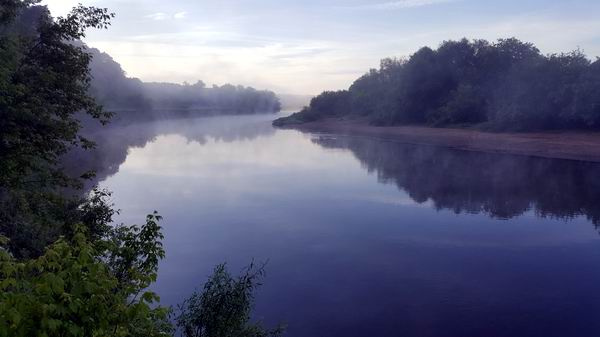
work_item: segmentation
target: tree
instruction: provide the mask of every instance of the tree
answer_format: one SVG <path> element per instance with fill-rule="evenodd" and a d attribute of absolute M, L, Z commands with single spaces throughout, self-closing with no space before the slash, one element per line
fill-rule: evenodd
<path fill-rule="evenodd" d="M 575 111 L 581 111 L 580 117 L 582 123 L 586 126 L 596 128 L 600 128 L 600 58 L 590 65 L 590 70 L 583 75 L 577 87 L 574 105 L 576 106 Z"/>
<path fill-rule="evenodd" d="M 84 37 L 87 28 L 107 28 L 113 15 L 105 9 L 79 6 L 66 16 L 53 20 L 47 11 L 37 23 L 37 32 L 32 35 L 15 34 L 8 32 L 0 36 L 0 52 L 3 61 L 0 65 L 0 87 L 3 93 L 0 103 L 0 150 L 0 187 L 9 188 L 37 185 L 65 184 L 68 180 L 57 166 L 58 158 L 72 146 L 92 147 L 93 143 L 79 135 L 80 124 L 74 115 L 80 110 L 105 123 L 111 115 L 103 110 L 88 93 L 90 81 L 89 65 L 90 57 L 81 46 L 77 46 L 74 42 Z M 9 4 L 4 8 L 13 8 L 5 16 L 16 15 L 31 2 L 24 2 L 17 0 L 4 0 Z M 4 19 L 2 26 L 5 31 L 11 21 Z"/>
<path fill-rule="evenodd" d="M 291 116 L 273 122 L 278 126 L 317 120 L 328 117 L 366 117 L 374 125 L 416 124 L 434 126 L 473 126 L 500 131 L 514 130 L 519 131 L 562 129 L 600 128 L 600 104 L 597 97 L 600 91 L 599 60 L 593 63 L 579 50 L 561 54 L 541 55 L 539 50 L 532 44 L 523 42 L 515 38 L 507 38 L 491 43 L 484 40 L 473 40 L 445 41 L 436 49 L 423 47 L 406 59 L 383 59 L 379 69 L 372 69 L 354 82 L 344 94 L 335 96 L 332 92 L 326 91 L 312 100 L 310 106 Z"/>
<path fill-rule="evenodd" d="M 228 272 L 225 264 L 218 265 L 215 269 L 213 274 L 205 284 L 202 292 L 196 292 L 180 306 L 180 312 L 176 320 L 179 327 L 185 337 L 258 337 L 279 336 L 284 331 L 281 326 L 271 330 L 267 329 L 256 323 L 250 323 L 250 315 L 254 300 L 254 291 L 260 284 L 260 280 L 264 274 L 264 265 L 257 266 L 252 263 L 240 277 L 234 279 Z"/>
<path fill-rule="evenodd" d="M 65 337 L 92 336 L 129 336 L 150 337 L 170 336 L 172 332 L 168 309 L 154 305 L 159 299 L 157 295 L 145 290 L 156 278 L 159 260 L 165 257 L 161 242 L 162 236 L 158 223 L 161 218 L 156 213 L 148 216 L 144 226 L 120 227 L 108 232 L 101 241 L 94 243 L 89 240 L 83 227 L 78 227 L 72 238 L 62 238 L 47 248 L 46 252 L 38 258 L 22 262 L 16 261 L 5 248 L 0 248 L 0 337 L 57 336 Z"/>
<path fill-rule="evenodd" d="M 113 15 L 105 9 L 79 6 L 66 16 L 53 19 L 45 7 L 32 6 L 40 1 L 3 0 L 0 27 L 0 120 L 0 215 L 0 233 L 10 238 L 10 250 L 17 257 L 31 257 L 40 255 L 46 246 L 68 231 L 72 231 L 73 216 L 81 202 L 81 198 L 68 198 L 62 188 L 80 186 L 79 177 L 67 175 L 60 166 L 60 157 L 73 147 L 91 148 L 94 144 L 80 135 L 80 111 L 105 124 L 111 115 L 103 110 L 88 93 L 91 78 L 89 70 L 90 57 L 79 42 L 88 28 L 102 29 L 108 26 Z M 83 173 L 82 177 L 89 177 L 91 173 Z"/>

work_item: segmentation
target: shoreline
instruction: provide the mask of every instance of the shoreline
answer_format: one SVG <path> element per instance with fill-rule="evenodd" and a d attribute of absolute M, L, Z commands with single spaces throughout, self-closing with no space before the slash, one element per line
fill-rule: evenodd
<path fill-rule="evenodd" d="M 494 133 L 468 129 L 448 128 L 435 128 L 423 126 L 373 126 L 362 120 L 345 120 L 330 118 L 317 121 L 285 126 L 281 128 L 310 132 L 319 132 L 337 134 L 347 136 L 363 136 L 386 140 L 390 140 L 407 144 L 437 146 L 460 150 L 493 153 L 520 155 L 556 159 L 562 159 L 595 162 L 600 162 L 600 132 L 555 131 L 549 132 L 503 133 Z"/>

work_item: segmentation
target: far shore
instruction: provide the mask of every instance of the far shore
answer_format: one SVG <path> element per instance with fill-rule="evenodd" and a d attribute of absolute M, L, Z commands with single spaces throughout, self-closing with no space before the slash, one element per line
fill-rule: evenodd
<path fill-rule="evenodd" d="M 514 133 L 493 133 L 469 129 L 447 128 L 437 128 L 418 126 L 391 126 L 381 127 L 369 125 L 366 121 L 358 120 L 325 119 L 317 121 L 291 125 L 285 127 L 310 132 L 319 132 L 353 136 L 369 137 L 394 141 L 407 144 L 439 146 L 462 150 L 521 155 L 560 159 L 600 162 L 600 132 L 570 131 Z"/>

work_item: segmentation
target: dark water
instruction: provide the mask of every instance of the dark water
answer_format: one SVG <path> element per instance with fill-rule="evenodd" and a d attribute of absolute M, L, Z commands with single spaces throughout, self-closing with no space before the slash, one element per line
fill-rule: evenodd
<path fill-rule="evenodd" d="M 600 336 L 600 237 L 595 225 L 600 223 L 600 164 L 462 152 L 430 147 L 419 147 L 369 139 L 305 134 L 291 130 L 274 130 L 270 125 L 271 116 L 209 118 L 116 128 L 98 142 L 110 151 L 93 158 L 108 168 L 99 177 L 110 176 L 100 184 L 114 191 L 116 204 L 123 210 L 119 220 L 129 223 L 141 222 L 145 214 L 157 208 L 164 217 L 166 254 L 155 289 L 166 304 L 177 304 L 205 281 L 214 265 L 226 261 L 235 273 L 252 260 L 268 260 L 266 281 L 257 294 L 256 317 L 270 324 L 281 321 L 289 325 L 287 336 L 508 336 Z"/>

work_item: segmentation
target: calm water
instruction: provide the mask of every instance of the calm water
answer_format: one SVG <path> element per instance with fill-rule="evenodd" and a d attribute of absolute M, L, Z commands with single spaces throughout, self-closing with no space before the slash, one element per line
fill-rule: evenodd
<path fill-rule="evenodd" d="M 287 337 L 343 336 L 578 336 L 600 336 L 600 237 L 594 223 L 600 223 L 600 165 L 585 163 L 461 152 L 429 147 L 418 147 L 377 140 L 301 133 L 293 130 L 275 130 L 270 125 L 271 116 L 209 118 L 116 128 L 99 141 L 107 152 L 94 158 L 105 166 L 101 186 L 114 190 L 116 205 L 123 210 L 118 220 L 128 223 L 142 222 L 144 215 L 156 209 L 164 216 L 166 254 L 155 289 L 166 304 L 176 304 L 205 282 L 214 265 L 225 261 L 234 273 L 254 259 L 268 262 L 265 283 L 257 294 L 256 317 L 270 324 L 281 321 L 289 323 Z"/>

